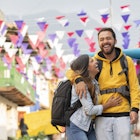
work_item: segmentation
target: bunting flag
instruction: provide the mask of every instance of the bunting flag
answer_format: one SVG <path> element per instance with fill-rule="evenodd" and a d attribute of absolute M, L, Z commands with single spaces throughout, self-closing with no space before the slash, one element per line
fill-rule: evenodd
<path fill-rule="evenodd" d="M 23 54 L 30 54 L 34 51 L 32 49 L 28 49 L 28 43 L 22 43 L 21 46 L 21 48 L 23 52 Z"/>
<path fill-rule="evenodd" d="M 15 45 L 16 46 L 20 48 L 22 43 L 24 39 L 24 38 L 20 32 L 18 32 L 18 39 Z"/>
<path fill-rule="evenodd" d="M 98 10 L 100 14 L 110 13 L 109 12 L 109 8 L 106 8 Z"/>
<path fill-rule="evenodd" d="M 124 26 L 125 29 L 128 30 L 130 29 L 131 25 L 128 25 Z"/>
<path fill-rule="evenodd" d="M 73 46 L 73 53 L 75 56 L 79 56 L 80 54 L 80 50 L 78 48 L 78 43 L 74 43 Z"/>
<path fill-rule="evenodd" d="M 31 46 L 33 50 L 35 50 L 37 46 L 36 46 L 38 38 L 38 36 L 36 35 L 29 35 L 29 43 Z"/>
<path fill-rule="evenodd" d="M 77 30 L 75 31 L 79 37 L 81 37 L 84 31 L 83 29 L 81 30 Z"/>
<path fill-rule="evenodd" d="M 125 44 L 122 45 L 124 49 L 127 49 L 129 45 L 130 41 L 128 32 L 124 32 L 122 33 L 123 39 L 123 43 Z"/>
<path fill-rule="evenodd" d="M 60 40 L 63 39 L 65 32 L 66 31 L 56 31 L 56 34 L 57 36 Z"/>
<path fill-rule="evenodd" d="M 76 15 L 78 16 L 86 16 L 88 14 L 82 10 L 81 12 Z"/>
<path fill-rule="evenodd" d="M 120 7 L 123 13 L 124 12 L 130 12 L 129 7 L 129 5 L 124 5 Z"/>
<path fill-rule="evenodd" d="M 122 15 L 122 17 L 125 23 L 127 23 L 128 20 L 130 15 L 128 14 L 124 15 Z"/>
<path fill-rule="evenodd" d="M 99 31 L 103 28 L 101 27 L 97 27 L 99 28 L 95 28 L 95 30 Z"/>
<path fill-rule="evenodd" d="M 106 23 L 108 19 L 108 15 L 110 14 L 104 14 L 102 15 L 101 15 L 103 23 Z"/>
<path fill-rule="evenodd" d="M 46 57 L 48 54 L 48 50 L 44 49 L 39 49 L 39 53 L 42 58 L 46 58 Z"/>
<path fill-rule="evenodd" d="M 8 53 L 9 57 L 13 58 L 11 57 L 15 56 L 16 52 L 17 54 L 18 49 L 12 48 L 10 49 L 9 49 L 7 53 Z"/>
<path fill-rule="evenodd" d="M 83 25 L 87 26 L 85 25 L 89 22 L 89 18 L 86 16 L 84 17 L 80 17 L 81 24 L 82 22 L 83 24 Z"/>
<path fill-rule="evenodd" d="M 18 56 L 15 57 L 18 64 L 18 67 L 17 67 L 19 71 L 24 71 L 25 66 L 22 61 L 22 59 Z"/>
<path fill-rule="evenodd" d="M 69 26 L 69 22 L 68 19 L 65 19 L 65 16 L 59 16 L 55 18 L 57 19 L 57 21 L 64 27 Z"/>
<path fill-rule="evenodd" d="M 0 36 L 5 36 L 7 32 L 7 27 L 5 23 L 3 22 L 0 28 Z"/>
<path fill-rule="evenodd" d="M 68 36 L 71 37 L 74 35 L 74 32 L 67 32 Z"/>
<path fill-rule="evenodd" d="M 56 38 L 57 37 L 56 34 L 49 34 L 48 37 L 53 43 Z"/>
<path fill-rule="evenodd" d="M 137 28 L 140 24 L 140 20 L 134 20 L 134 22 L 136 25 Z"/>
<path fill-rule="evenodd" d="M 74 46 L 72 45 L 76 42 L 76 38 L 68 38 L 67 41 L 69 46 L 72 47 Z"/>
<path fill-rule="evenodd" d="M 30 58 L 30 54 L 21 54 L 20 57 L 24 65 L 28 64 L 29 58 Z"/>
<path fill-rule="evenodd" d="M 21 30 L 22 27 L 24 22 L 22 21 L 24 20 L 17 20 L 19 21 L 15 21 L 16 25 L 19 31 L 20 30 Z"/>
<path fill-rule="evenodd" d="M 28 29 L 28 24 L 27 26 L 24 22 L 23 25 L 20 31 L 19 31 L 24 38 L 26 34 Z"/>
<path fill-rule="evenodd" d="M 85 34 L 86 34 L 88 38 L 92 38 L 94 30 L 85 30 Z"/>
<path fill-rule="evenodd" d="M 14 56 L 10 57 L 7 52 L 6 54 L 5 52 L 4 56 L 3 61 L 8 64 L 11 64 L 14 59 Z"/>
<path fill-rule="evenodd" d="M 10 39 L 13 44 L 16 45 L 16 44 L 18 40 L 19 39 L 17 35 L 13 35 L 9 34 Z"/>
<path fill-rule="evenodd" d="M 41 21 L 43 22 L 37 22 L 38 26 L 40 27 L 41 31 L 46 31 L 47 27 L 48 29 L 48 23 L 47 25 L 45 21 Z"/>
<path fill-rule="evenodd" d="M 89 44 L 91 45 L 90 46 L 89 51 L 91 52 L 95 52 L 96 51 L 95 44 L 97 43 L 93 42 Z"/>
<path fill-rule="evenodd" d="M 2 36 L 0 38 L 0 46 L 1 48 L 4 44 L 6 40 L 6 37 Z"/>
<path fill-rule="evenodd" d="M 48 57 L 51 61 L 51 62 L 55 64 L 57 60 L 58 56 L 57 58 L 57 55 L 53 55 Z"/>
<path fill-rule="evenodd" d="M 4 49 L 7 53 L 8 51 L 12 45 L 12 43 L 10 42 L 5 42 L 4 45 Z"/>

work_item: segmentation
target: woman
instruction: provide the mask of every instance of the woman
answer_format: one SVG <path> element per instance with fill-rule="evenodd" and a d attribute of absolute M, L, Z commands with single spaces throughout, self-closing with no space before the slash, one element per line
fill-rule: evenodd
<path fill-rule="evenodd" d="M 106 104 L 100 105 L 99 104 L 101 101 L 99 91 L 99 86 L 96 80 L 95 79 L 96 74 L 99 72 L 98 65 L 97 61 L 87 55 L 82 55 L 80 56 L 72 62 L 71 67 L 71 68 L 77 75 L 81 75 L 83 79 L 87 86 L 87 97 L 85 98 L 86 97 L 79 98 L 77 94 L 76 95 L 76 90 L 73 84 L 72 93 L 71 106 L 76 100 L 80 99 L 80 101 L 82 105 L 83 106 L 76 111 L 75 111 L 70 118 L 70 126 L 67 126 L 66 129 L 66 135 L 68 140 L 96 140 L 96 138 L 94 128 L 94 123 L 93 116 L 102 114 L 102 111 L 110 107 L 116 106 L 120 104 L 121 103 L 121 99 L 119 98 L 115 98 L 112 96 L 108 101 Z"/>

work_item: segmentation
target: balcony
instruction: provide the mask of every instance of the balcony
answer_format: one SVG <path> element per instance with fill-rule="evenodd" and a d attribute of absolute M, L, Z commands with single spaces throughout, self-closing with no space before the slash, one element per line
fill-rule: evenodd
<path fill-rule="evenodd" d="M 1 96 L 15 103 L 19 106 L 21 106 L 34 105 L 35 101 L 35 91 L 28 81 L 18 72 L 17 72 L 15 68 L 13 67 L 10 69 L 9 69 L 5 66 L 4 65 L 2 61 L 0 61 L 0 96 Z"/>

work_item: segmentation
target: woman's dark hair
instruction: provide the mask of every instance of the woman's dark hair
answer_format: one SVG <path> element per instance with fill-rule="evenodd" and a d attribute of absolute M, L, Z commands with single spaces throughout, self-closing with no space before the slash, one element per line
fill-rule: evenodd
<path fill-rule="evenodd" d="M 81 55 L 72 62 L 71 67 L 72 70 L 75 71 L 75 72 L 83 77 L 89 77 L 88 68 L 89 60 L 89 56 L 85 54 L 86 55 Z"/>
<path fill-rule="evenodd" d="M 106 27 L 102 28 L 98 33 L 98 39 L 100 34 L 100 33 L 106 31 L 107 31 L 111 32 L 114 39 L 116 40 L 116 35 L 112 28 Z"/>
<path fill-rule="evenodd" d="M 71 67 L 71 68 L 76 74 L 81 75 L 84 81 L 87 85 L 89 91 L 91 95 L 91 96 L 93 100 L 95 95 L 94 90 L 94 86 L 92 82 L 92 80 L 89 76 L 88 65 L 89 67 L 89 56 L 85 54 L 84 54 L 82 55 L 81 55 L 72 62 Z"/>

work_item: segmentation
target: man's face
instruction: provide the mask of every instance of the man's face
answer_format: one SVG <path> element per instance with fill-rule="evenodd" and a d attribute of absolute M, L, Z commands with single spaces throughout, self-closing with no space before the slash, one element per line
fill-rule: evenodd
<path fill-rule="evenodd" d="M 109 31 L 104 31 L 100 33 L 98 37 L 98 40 L 101 51 L 102 49 L 103 54 L 108 55 L 110 55 L 112 53 L 116 43 L 116 41 L 113 37 L 111 32 Z"/>

